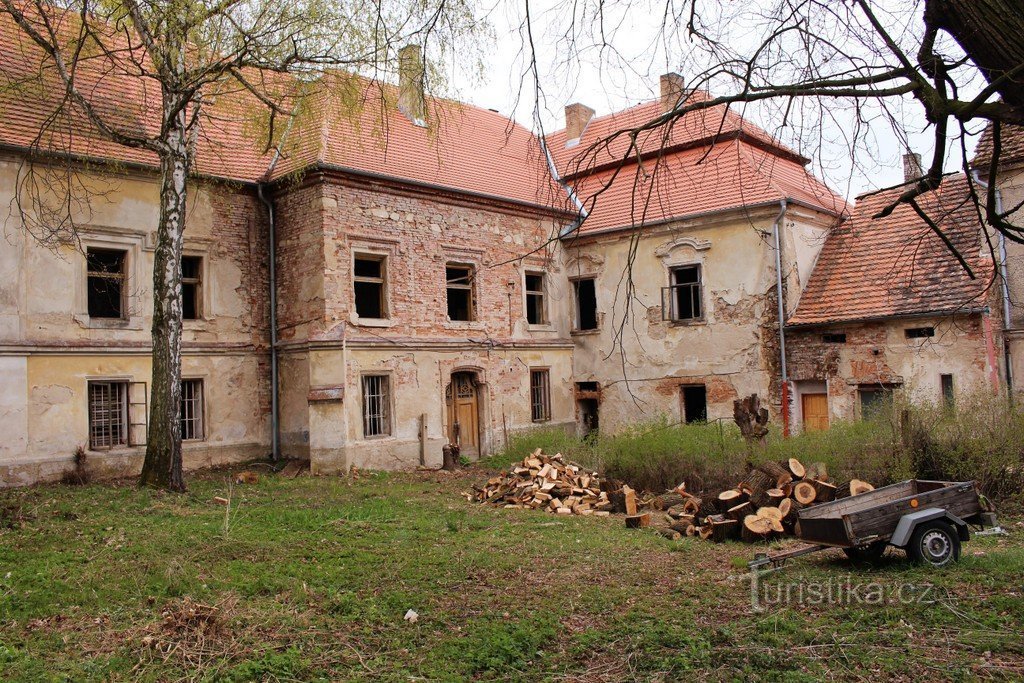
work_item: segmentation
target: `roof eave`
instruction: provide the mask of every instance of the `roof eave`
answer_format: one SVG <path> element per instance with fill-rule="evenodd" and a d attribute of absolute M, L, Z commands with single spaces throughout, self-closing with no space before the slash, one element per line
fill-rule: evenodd
<path fill-rule="evenodd" d="M 860 323 L 881 322 L 892 320 L 925 318 L 930 317 L 945 317 L 959 315 L 968 315 L 985 314 L 990 312 L 990 306 L 965 308 L 963 307 L 936 309 L 924 311 L 870 316 L 866 316 L 800 323 L 787 322 L 785 329 L 792 330 L 808 329 Z"/>

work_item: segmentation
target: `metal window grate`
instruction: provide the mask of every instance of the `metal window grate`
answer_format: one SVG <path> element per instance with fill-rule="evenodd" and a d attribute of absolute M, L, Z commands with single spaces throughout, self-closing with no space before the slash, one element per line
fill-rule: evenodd
<path fill-rule="evenodd" d="M 179 421 L 181 426 L 181 435 L 183 440 L 201 440 L 205 437 L 203 415 L 204 411 L 203 396 L 203 384 L 201 379 L 182 380 Z"/>
<path fill-rule="evenodd" d="M 101 450 L 127 444 L 128 412 L 128 382 L 90 382 L 88 386 L 90 449 Z"/>
<path fill-rule="evenodd" d="M 530 377 L 531 409 L 531 417 L 534 422 L 541 422 L 550 420 L 551 415 L 550 406 L 550 395 L 549 370 L 531 370 Z"/>
<path fill-rule="evenodd" d="M 390 435 L 391 431 L 389 406 L 390 402 L 389 379 L 388 375 L 367 375 L 362 378 L 363 406 L 363 431 L 365 437 Z"/>

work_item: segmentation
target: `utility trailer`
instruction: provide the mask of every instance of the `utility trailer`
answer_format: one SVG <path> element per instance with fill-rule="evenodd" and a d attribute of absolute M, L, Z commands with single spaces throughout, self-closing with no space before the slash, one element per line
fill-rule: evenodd
<path fill-rule="evenodd" d="M 970 539 L 969 524 L 996 527 L 995 515 L 986 510 L 973 482 L 947 482 L 912 479 L 865 493 L 810 507 L 799 512 L 795 533 L 798 538 L 810 544 L 774 555 L 758 554 L 749 565 L 753 570 L 768 565 L 780 567 L 790 558 L 833 547 L 842 548 L 849 558 L 856 560 L 878 559 L 889 545 L 904 549 L 910 558 L 939 568 L 959 560 L 961 543 Z"/>

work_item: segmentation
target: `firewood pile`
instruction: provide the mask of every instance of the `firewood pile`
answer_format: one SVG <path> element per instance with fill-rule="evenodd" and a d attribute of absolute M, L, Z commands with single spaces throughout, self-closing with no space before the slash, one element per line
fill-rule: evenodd
<path fill-rule="evenodd" d="M 734 488 L 699 497 L 683 493 L 678 489 L 671 493 L 682 496 L 682 501 L 665 508 L 669 525 L 666 535 L 673 533 L 721 542 L 732 538 L 752 542 L 768 540 L 784 535 L 794 535 L 800 509 L 870 491 L 875 487 L 866 482 L 856 479 L 838 484 L 831 483 L 825 465 L 818 463 L 805 467 L 798 459 L 792 458 L 782 462 L 766 462 L 754 466 Z"/>
<path fill-rule="evenodd" d="M 466 494 L 469 500 L 514 509 L 542 509 L 554 514 L 608 516 L 614 506 L 608 491 L 602 489 L 602 481 L 596 472 L 590 472 L 578 465 L 565 460 L 561 454 L 546 455 L 538 448 L 532 454 L 510 468 L 508 472 L 491 478 L 482 486 L 474 486 L 472 492 Z"/>

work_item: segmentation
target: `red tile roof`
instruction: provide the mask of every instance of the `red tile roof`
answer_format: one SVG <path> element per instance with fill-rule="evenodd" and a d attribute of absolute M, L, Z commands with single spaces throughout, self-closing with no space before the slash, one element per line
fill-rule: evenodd
<path fill-rule="evenodd" d="M 984 229 L 969 195 L 965 176 L 948 176 L 938 189 L 919 198 L 920 205 L 969 263 L 976 277 L 972 280 L 942 242 L 910 206 L 902 204 L 887 218 L 873 219 L 875 215 L 906 189 L 899 187 L 864 197 L 857 202 L 852 218 L 832 231 L 821 252 L 795 312 L 789 319 L 789 325 L 821 324 L 931 313 L 952 313 L 984 307 L 994 272 L 992 257 L 983 254 L 982 234 Z"/>
<path fill-rule="evenodd" d="M 1024 126 L 1006 124 L 1001 126 L 1000 143 L 1000 164 L 1020 163 L 1024 160 Z M 982 172 L 986 172 L 990 163 L 993 151 L 992 127 L 990 123 L 983 132 L 978 144 L 972 164 Z"/>
<path fill-rule="evenodd" d="M 590 121 L 578 145 L 567 149 L 565 130 L 556 132 L 547 138 L 550 150 L 564 181 L 571 186 L 590 214 L 579 230 L 584 233 L 628 228 L 717 211 L 731 210 L 790 199 L 838 217 L 846 211 L 846 202 L 805 169 L 806 160 L 771 138 L 768 134 L 723 106 L 691 112 L 671 124 L 670 131 L 653 129 L 638 136 L 637 145 L 644 160 L 639 166 L 634 160 L 621 162 L 629 149 L 627 136 L 619 136 L 606 145 L 600 142 L 622 130 L 638 127 L 662 114 L 659 100 Z"/>
<path fill-rule="evenodd" d="M 319 82 L 332 85 L 311 96 L 283 144 L 286 153 L 273 170 L 274 179 L 318 164 L 517 202 L 566 210 L 566 194 L 552 181 L 541 148 L 529 131 L 495 112 L 440 99 L 429 99 L 429 128 L 417 127 L 396 109 L 394 87 L 359 78 L 332 75 Z M 154 153 L 117 144 L 97 130 L 82 111 L 72 110 L 58 114 L 62 90 L 52 65 L 6 13 L 0 16 L 0 145 L 63 152 L 91 158 L 156 167 L 159 161 Z M 255 183 L 266 179 L 273 155 L 265 146 L 268 114 L 249 92 L 238 88 L 217 95 L 201 122 L 195 171 L 203 175 Z M 82 61 L 77 81 L 94 106 L 133 132 L 154 135 L 159 127 L 160 91 L 155 81 L 134 75 L 101 56 Z M 78 16 L 74 12 L 58 14 L 66 30 L 73 30 Z M 295 88 L 298 82 L 268 73 L 283 88 Z M 288 122 L 277 120 L 279 133 Z M 49 129 L 41 140 L 36 140 L 44 127 Z M 347 88 L 333 86 L 348 82 Z"/>

